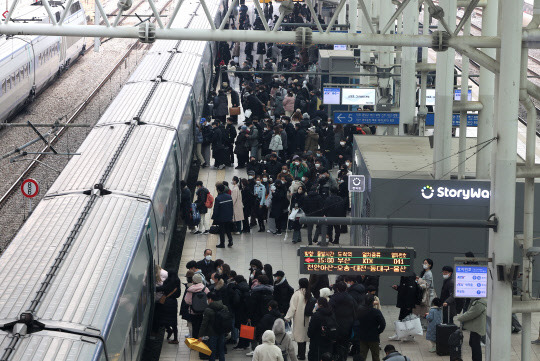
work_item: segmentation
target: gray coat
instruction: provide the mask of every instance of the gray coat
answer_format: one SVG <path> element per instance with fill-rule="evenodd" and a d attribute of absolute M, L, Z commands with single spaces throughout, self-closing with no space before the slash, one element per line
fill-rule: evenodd
<path fill-rule="evenodd" d="M 426 337 L 427 340 L 435 342 L 436 340 L 436 327 L 437 325 L 442 323 L 442 309 L 437 307 L 432 307 L 429 312 L 426 318 L 428 322 Z"/>

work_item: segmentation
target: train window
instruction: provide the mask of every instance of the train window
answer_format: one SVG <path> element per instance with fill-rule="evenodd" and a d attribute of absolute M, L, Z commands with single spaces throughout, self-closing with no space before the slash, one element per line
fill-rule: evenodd
<path fill-rule="evenodd" d="M 8 77 L 6 80 L 6 91 L 11 89 L 11 79 Z"/>
<path fill-rule="evenodd" d="M 74 3 L 73 3 L 71 7 L 71 14 L 73 14 L 80 10 L 81 8 L 81 6 L 79 2 L 78 1 Z"/>
<path fill-rule="evenodd" d="M 6 81 L 5 78 L 2 82 L 1 90 L 0 92 L 0 96 L 4 94 L 4 92 L 5 94 L 7 90 L 6 85 Z"/>
<path fill-rule="evenodd" d="M 16 78 L 15 73 L 11 75 L 11 86 L 13 86 L 13 88 L 16 84 Z"/>

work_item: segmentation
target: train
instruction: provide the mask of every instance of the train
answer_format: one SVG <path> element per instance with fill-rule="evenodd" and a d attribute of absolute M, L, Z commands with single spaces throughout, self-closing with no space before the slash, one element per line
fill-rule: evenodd
<path fill-rule="evenodd" d="M 195 124 L 201 116 L 208 91 L 213 81 L 213 63 L 217 49 L 215 42 L 158 40 L 153 45 L 77 151 L 82 154 L 71 159 L 0 258 L 0 360 L 37 361 L 43 360 L 120 361 L 140 361 L 151 323 L 155 299 L 155 267 L 165 262 L 175 227 L 180 196 L 180 181 L 186 178 L 192 161 Z M 202 6 L 195 0 L 185 0 L 172 26 L 194 29 L 210 29 Z M 207 0 L 208 10 L 218 27 L 227 10 L 227 0 Z"/>
<path fill-rule="evenodd" d="M 1 35 L 0 40 L 0 123 L 9 120 L 30 102 L 74 62 L 85 52 L 85 38 L 79 37 L 39 36 L 29 36 L 21 35 L 13 36 Z M 63 24 L 78 25 L 86 25 L 86 18 L 84 10 L 79 0 L 72 2 L 68 10 L 63 7 L 67 5 L 60 1 L 50 1 L 52 12 L 58 22 L 61 18 L 64 9 L 67 11 Z M 20 5 L 20 9 L 16 8 L 17 12 L 10 21 L 49 23 L 50 19 L 40 1 L 29 5 Z"/>

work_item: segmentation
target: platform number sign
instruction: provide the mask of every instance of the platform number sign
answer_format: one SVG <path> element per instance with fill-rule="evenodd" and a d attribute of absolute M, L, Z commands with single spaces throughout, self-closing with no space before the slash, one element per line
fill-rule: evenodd
<path fill-rule="evenodd" d="M 39 187 L 37 182 L 33 179 L 27 179 L 22 183 L 21 188 L 21 190 L 23 195 L 28 198 L 32 198 L 36 196 L 39 192 Z"/>
<path fill-rule="evenodd" d="M 364 192 L 365 190 L 365 176 L 363 175 L 349 175 L 348 180 L 348 188 L 349 192 Z"/>

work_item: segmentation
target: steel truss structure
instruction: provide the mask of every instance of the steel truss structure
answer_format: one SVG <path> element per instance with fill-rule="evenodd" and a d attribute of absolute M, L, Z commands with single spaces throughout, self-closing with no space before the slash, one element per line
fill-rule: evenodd
<path fill-rule="evenodd" d="M 531 312 L 540 312 L 540 302 L 532 297 L 532 261 L 535 254 L 533 244 L 534 196 L 534 177 L 540 177 L 540 166 L 535 164 L 536 126 L 536 111 L 530 97 L 540 100 L 540 87 L 527 80 L 527 52 L 529 48 L 540 48 L 540 0 L 534 0 L 534 16 L 530 24 L 523 29 L 523 0 L 447 0 L 436 3 L 432 0 L 338 0 L 334 14 L 324 30 L 318 20 L 311 0 L 306 1 L 318 31 L 313 31 L 308 27 L 300 27 L 293 31 L 278 31 L 285 16 L 293 10 L 292 0 L 283 1 L 280 6 L 280 16 L 274 28 L 270 30 L 258 0 L 253 3 L 266 29 L 258 31 L 229 30 L 225 28 L 232 10 L 239 0 L 234 0 L 229 7 L 222 23 L 216 26 L 208 14 L 206 2 L 211 0 L 199 0 L 210 24 L 209 30 L 190 30 L 171 26 L 184 0 L 178 0 L 167 22 L 159 15 L 153 0 L 148 0 L 157 25 L 145 22 L 138 27 L 117 26 L 122 15 L 130 6 L 130 0 L 120 0 L 118 13 L 114 21 L 109 22 L 100 0 L 96 0 L 96 5 L 105 25 L 64 25 L 64 13 L 57 22 L 46 0 L 43 4 L 51 20 L 51 24 L 36 24 L 13 22 L 11 16 L 17 8 L 19 0 L 14 0 L 7 16 L 0 24 L 0 34 L 11 35 L 30 34 L 62 36 L 107 37 L 134 38 L 149 43 L 158 39 L 253 42 L 289 42 L 304 47 L 314 44 L 342 44 L 385 48 L 402 47 L 401 72 L 402 79 L 400 120 L 411 125 L 414 117 L 414 96 L 416 89 L 415 72 L 421 71 L 422 94 L 419 114 L 426 110 L 425 95 L 427 71 L 433 71 L 432 64 L 427 65 L 427 47 L 437 51 L 436 78 L 437 118 L 434 143 L 435 179 L 449 178 L 450 162 L 451 116 L 456 105 L 463 111 L 479 108 L 478 143 L 484 144 L 496 135 L 493 145 L 477 154 L 477 178 L 491 179 L 491 202 L 490 211 L 497 220 L 497 229 L 489 230 L 489 267 L 493 278 L 490 282 L 488 317 L 488 337 L 486 350 L 487 360 L 511 360 L 511 312 L 523 313 L 522 360 L 530 360 Z M 479 102 L 473 104 L 463 95 L 460 104 L 453 103 L 454 57 L 456 51 L 480 64 Z M 513 265 L 515 229 L 515 199 L 516 177 L 525 178 L 524 233 L 517 241 L 522 249 L 523 265 L 522 294 L 514 300 L 512 294 L 512 280 L 507 274 Z M 528 117 L 525 162 L 521 164 L 516 163 L 518 106 L 521 101 L 526 108 Z M 476 7 L 483 7 L 482 22 L 482 36 L 470 36 L 470 17 Z M 430 23 L 430 17 L 438 20 L 438 30 L 430 34 L 418 35 L 419 8 L 424 7 L 424 24 Z M 350 33 L 333 33 L 337 23 L 346 23 L 350 24 Z M 457 6 L 466 8 L 462 19 L 456 26 Z M 424 48 L 422 63 L 417 64 L 416 51 L 418 47 Z M 373 23 L 373 8 L 378 8 L 378 24 Z M 464 68 L 462 76 L 466 84 L 468 70 Z M 465 137 L 466 122 L 462 122 L 461 132 Z M 401 123 L 398 133 L 405 134 Z M 67 0 L 67 9 L 74 0 Z M 396 30 L 396 34 L 389 34 L 389 30 Z M 463 166 L 458 175 L 463 176 Z"/>

